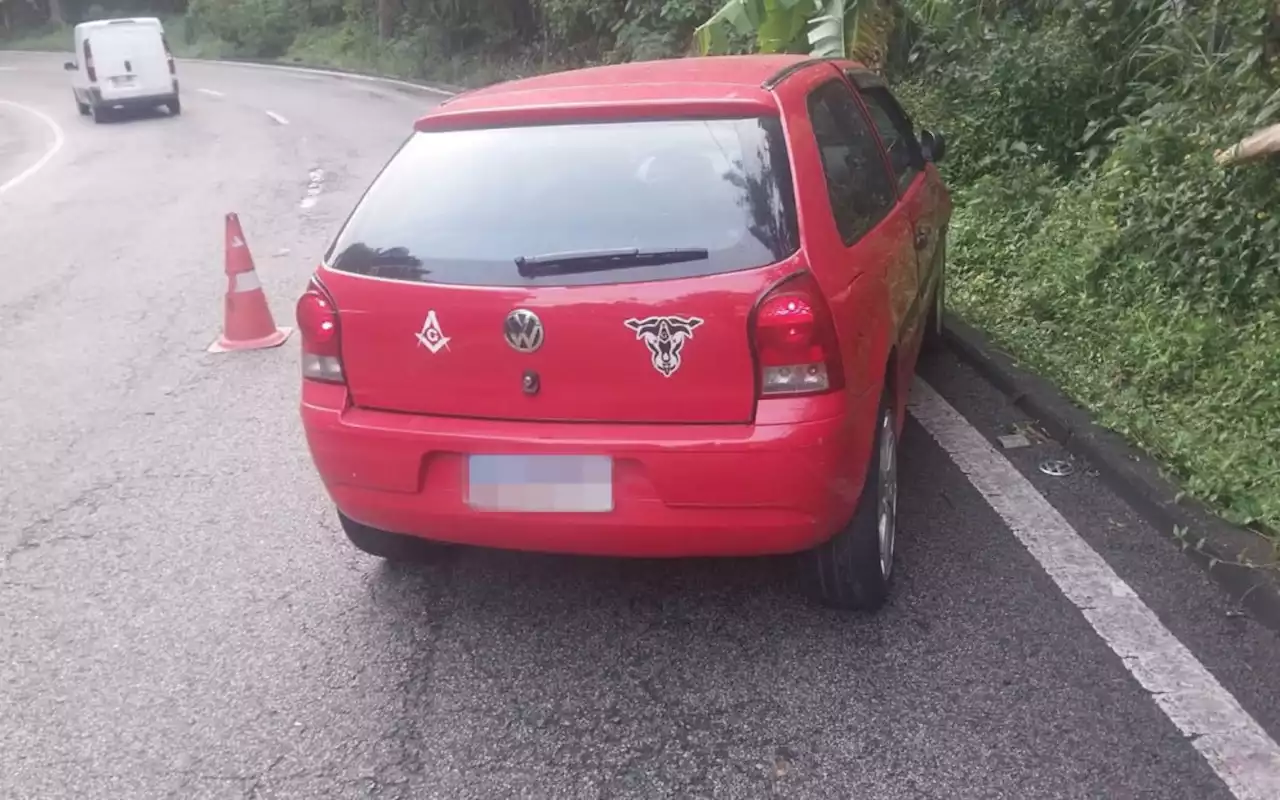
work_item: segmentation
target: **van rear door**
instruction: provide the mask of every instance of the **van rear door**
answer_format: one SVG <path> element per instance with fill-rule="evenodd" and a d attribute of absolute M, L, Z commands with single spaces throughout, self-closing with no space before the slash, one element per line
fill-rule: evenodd
<path fill-rule="evenodd" d="M 168 65 L 168 57 L 161 28 L 153 24 L 140 23 L 132 20 L 119 20 L 93 31 L 89 35 L 99 85 L 106 100 L 120 100 L 135 97 L 153 97 L 173 94 L 172 80 Z"/>

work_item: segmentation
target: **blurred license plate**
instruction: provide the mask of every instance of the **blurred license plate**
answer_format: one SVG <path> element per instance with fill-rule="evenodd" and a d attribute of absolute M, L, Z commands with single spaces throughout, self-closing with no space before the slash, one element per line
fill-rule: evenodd
<path fill-rule="evenodd" d="M 468 504 L 472 509 L 484 511 L 530 512 L 607 512 L 613 510 L 612 459 L 607 456 L 534 456 L 512 455 L 471 455 L 468 460 Z"/>

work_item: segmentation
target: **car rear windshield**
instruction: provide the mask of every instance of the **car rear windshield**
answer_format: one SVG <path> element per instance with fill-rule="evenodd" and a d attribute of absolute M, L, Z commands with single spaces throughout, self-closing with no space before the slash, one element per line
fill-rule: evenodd
<path fill-rule="evenodd" d="M 329 266 L 339 271 L 400 280 L 481 286 L 574 285 L 647 281 L 722 273 L 760 267 L 784 259 L 798 248 L 792 183 L 779 119 L 774 118 L 631 121 L 414 133 L 374 182 L 325 256 Z"/>

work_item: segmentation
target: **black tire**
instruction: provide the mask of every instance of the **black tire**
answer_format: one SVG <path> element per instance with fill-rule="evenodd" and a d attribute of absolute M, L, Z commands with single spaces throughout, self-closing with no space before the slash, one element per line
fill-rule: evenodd
<path fill-rule="evenodd" d="M 437 562 L 455 550 L 454 545 L 432 542 L 406 535 L 391 533 L 373 528 L 354 521 L 339 512 L 338 516 L 342 527 L 350 542 L 358 549 L 368 554 L 393 562 Z"/>
<path fill-rule="evenodd" d="M 90 105 L 90 114 L 95 124 L 102 124 L 110 121 L 111 115 L 111 110 L 108 106 L 94 105 Z"/>
<path fill-rule="evenodd" d="M 173 99 L 166 103 L 166 105 L 171 116 L 177 116 L 181 114 L 181 103 L 178 97 L 174 97 Z"/>
<path fill-rule="evenodd" d="M 73 93 L 78 111 L 81 116 L 88 116 L 91 112 L 90 107 L 87 103 L 81 102 L 78 96 Z"/>
<path fill-rule="evenodd" d="M 876 611 L 884 605 L 889 596 L 893 575 L 893 560 L 897 527 L 897 437 L 894 428 L 894 407 L 887 389 L 881 400 L 876 422 L 877 432 L 868 464 L 867 477 L 852 520 L 829 540 L 803 555 L 804 578 L 810 590 L 823 605 L 842 610 Z M 887 507 L 889 529 L 886 566 L 882 561 L 880 521 L 883 498 Z M 889 449 L 891 485 L 885 486 L 881 472 L 886 435 Z"/>

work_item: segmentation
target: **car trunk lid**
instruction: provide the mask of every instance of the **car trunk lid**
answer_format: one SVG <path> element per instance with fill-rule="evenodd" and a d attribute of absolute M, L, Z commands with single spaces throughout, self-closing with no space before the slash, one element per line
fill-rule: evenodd
<path fill-rule="evenodd" d="M 775 267 L 743 273 L 655 283 L 612 286 L 484 289 L 375 280 L 324 270 L 323 280 L 341 317 L 343 362 L 353 402 L 360 407 L 419 414 L 521 420 L 638 423 L 741 423 L 752 419 L 756 398 L 756 371 L 749 341 L 749 317 L 756 300 L 787 268 Z"/>

